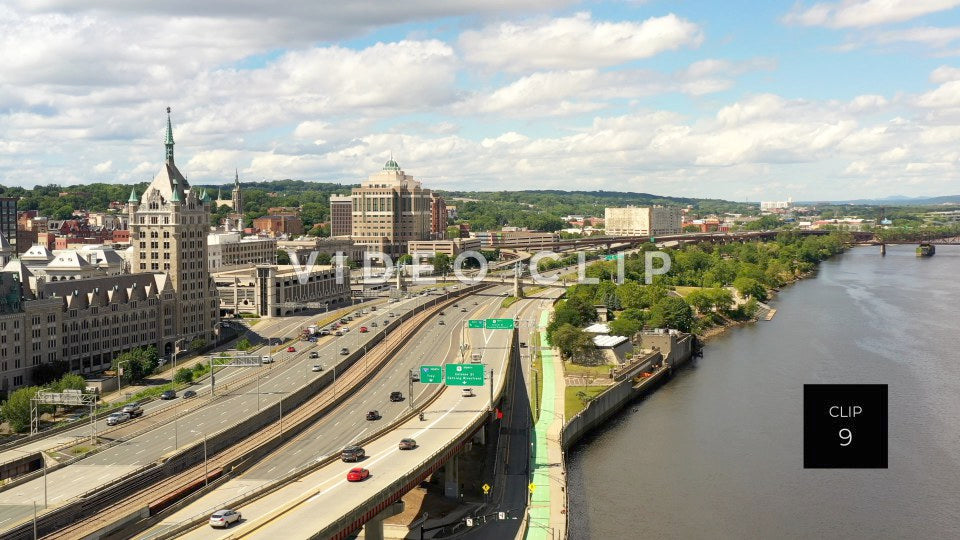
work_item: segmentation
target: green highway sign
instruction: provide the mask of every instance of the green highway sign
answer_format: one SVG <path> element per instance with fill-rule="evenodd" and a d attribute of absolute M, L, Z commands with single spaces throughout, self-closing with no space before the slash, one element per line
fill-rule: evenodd
<path fill-rule="evenodd" d="M 604 260 L 607 261 L 611 261 L 616 260 L 617 256 L 615 255 L 605 255 Z"/>
<path fill-rule="evenodd" d="M 485 373 L 483 364 L 445 364 L 445 380 L 447 386 L 484 386 Z"/>
<path fill-rule="evenodd" d="M 514 329 L 514 320 L 509 318 L 502 318 L 500 319 L 493 318 L 489 319 L 486 319 L 486 329 L 505 329 L 510 330 Z"/>
<path fill-rule="evenodd" d="M 441 366 L 432 366 L 424 365 L 420 367 L 420 382 L 426 384 L 437 384 L 442 383 L 442 371 Z"/>
<path fill-rule="evenodd" d="M 468 323 L 468 328 L 475 329 L 473 328 L 483 329 L 484 327 L 484 320 L 469 320 Z"/>

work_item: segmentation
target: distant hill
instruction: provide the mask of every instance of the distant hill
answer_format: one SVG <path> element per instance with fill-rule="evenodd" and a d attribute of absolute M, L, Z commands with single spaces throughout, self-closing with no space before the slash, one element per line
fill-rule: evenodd
<path fill-rule="evenodd" d="M 839 205 L 843 204 L 854 205 L 905 205 L 918 206 L 948 204 L 960 204 L 960 195 L 954 195 L 931 197 L 909 197 L 896 195 L 887 197 L 874 199 L 859 199 L 827 201 L 809 201 L 797 202 L 797 204 L 804 205 Z"/>

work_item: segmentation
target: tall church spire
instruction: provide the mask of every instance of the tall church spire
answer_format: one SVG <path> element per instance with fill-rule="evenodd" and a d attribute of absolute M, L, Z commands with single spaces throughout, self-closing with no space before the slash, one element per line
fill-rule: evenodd
<path fill-rule="evenodd" d="M 168 116 L 167 121 L 167 126 L 165 142 L 166 152 L 166 160 L 168 164 L 173 165 L 174 161 L 174 142 L 172 132 L 172 126 L 170 117 L 171 109 L 168 105 L 166 111 Z"/>
<path fill-rule="evenodd" d="M 235 169 L 235 182 L 234 187 L 235 189 L 239 189 L 240 188 L 238 172 L 238 169 Z"/>

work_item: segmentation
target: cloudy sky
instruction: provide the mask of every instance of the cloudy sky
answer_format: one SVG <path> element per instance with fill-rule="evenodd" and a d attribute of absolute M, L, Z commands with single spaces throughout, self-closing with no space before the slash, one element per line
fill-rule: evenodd
<path fill-rule="evenodd" d="M 355 183 L 380 168 L 391 153 L 407 172 L 440 189 L 602 189 L 735 199 L 824 199 L 960 194 L 960 0 L 716 1 L 418 0 L 388 1 L 246 0 L 167 0 L 160 2 L 49 0 L 7 0 L 0 5 L 0 184 L 19 185 L 149 181 L 163 160 L 164 107 L 172 107 L 178 166 L 193 182 L 228 182 L 237 167 L 243 180 L 290 178 Z"/>

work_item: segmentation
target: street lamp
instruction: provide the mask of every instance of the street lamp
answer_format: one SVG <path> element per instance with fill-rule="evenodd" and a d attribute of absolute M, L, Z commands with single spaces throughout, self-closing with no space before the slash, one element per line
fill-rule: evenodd
<path fill-rule="evenodd" d="M 116 395 L 120 396 L 120 392 L 122 381 L 121 382 L 122 368 L 122 364 L 127 363 L 129 366 L 130 360 L 124 360 L 122 361 L 118 361 L 117 368 L 117 372 L 118 386 L 117 390 L 118 394 Z"/>
<path fill-rule="evenodd" d="M 174 344 L 172 356 L 173 360 L 173 367 L 175 370 L 177 363 L 177 358 L 180 351 L 180 344 L 186 341 L 186 338 L 181 338 L 176 340 Z"/>

